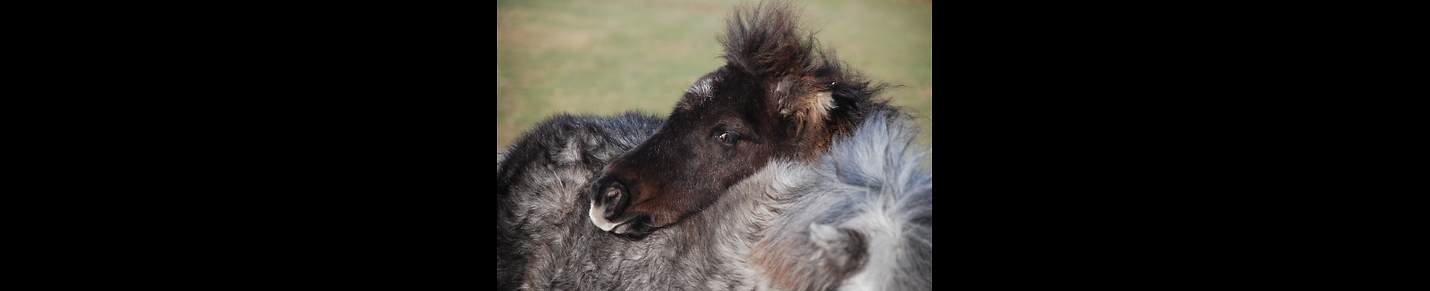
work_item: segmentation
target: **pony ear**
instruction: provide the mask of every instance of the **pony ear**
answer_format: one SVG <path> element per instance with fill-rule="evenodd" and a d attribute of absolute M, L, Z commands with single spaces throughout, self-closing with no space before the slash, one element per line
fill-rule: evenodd
<path fill-rule="evenodd" d="M 785 76 L 770 89 L 771 99 L 775 100 L 777 111 L 779 116 L 791 122 L 794 126 L 796 135 L 806 132 L 816 132 L 820 131 L 828 118 L 830 111 L 838 106 L 832 96 L 832 84 L 823 84 L 806 77 Z"/>

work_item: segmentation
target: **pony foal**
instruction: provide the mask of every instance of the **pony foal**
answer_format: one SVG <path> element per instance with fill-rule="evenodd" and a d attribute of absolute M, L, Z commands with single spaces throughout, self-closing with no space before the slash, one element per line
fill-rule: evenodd
<path fill-rule="evenodd" d="M 725 65 L 700 78 L 684 94 L 660 128 L 647 140 L 607 165 L 591 189 L 590 221 L 603 230 L 632 237 L 640 237 L 673 224 L 711 205 L 729 188 L 752 175 L 774 159 L 812 160 L 825 150 L 834 138 L 845 136 L 870 113 L 882 110 L 886 101 L 873 99 L 885 86 L 881 84 L 872 85 L 854 70 L 845 68 L 833 55 L 819 48 L 812 34 L 798 28 L 796 11 L 788 2 L 773 2 L 754 7 L 736 7 L 721 41 L 725 48 Z"/>

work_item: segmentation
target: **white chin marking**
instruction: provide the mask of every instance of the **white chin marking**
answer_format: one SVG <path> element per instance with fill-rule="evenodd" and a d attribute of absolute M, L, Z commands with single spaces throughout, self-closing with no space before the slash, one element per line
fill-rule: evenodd
<path fill-rule="evenodd" d="M 610 231 L 620 225 L 619 224 L 610 222 L 604 218 L 604 215 L 599 215 L 604 213 L 604 207 L 596 206 L 593 200 L 589 215 L 593 224 L 604 231 Z M 617 229 L 617 233 L 621 233 L 626 229 L 624 227 Z"/>

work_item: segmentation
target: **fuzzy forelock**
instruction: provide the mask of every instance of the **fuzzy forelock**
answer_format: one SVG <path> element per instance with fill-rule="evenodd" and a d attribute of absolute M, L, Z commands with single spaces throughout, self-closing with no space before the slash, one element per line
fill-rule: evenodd
<path fill-rule="evenodd" d="M 791 74 L 798 75 L 804 72 L 813 72 L 823 63 L 828 62 L 820 51 L 812 33 L 800 29 L 798 25 L 799 18 L 797 12 L 800 9 L 790 2 L 775 1 L 761 3 L 756 7 L 744 6 L 736 7 L 734 13 L 727 21 L 726 35 L 718 40 L 725 46 L 726 54 L 722 56 L 752 75 L 759 76 L 784 75 Z"/>

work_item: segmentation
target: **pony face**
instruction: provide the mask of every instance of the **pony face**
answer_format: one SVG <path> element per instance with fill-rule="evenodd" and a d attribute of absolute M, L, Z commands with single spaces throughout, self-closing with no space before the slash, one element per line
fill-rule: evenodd
<path fill-rule="evenodd" d="M 771 158 L 795 153 L 784 149 L 793 146 L 792 140 L 781 128 L 783 122 L 767 108 L 764 93 L 744 85 L 753 77 L 731 70 L 727 66 L 704 76 L 690 88 L 665 123 L 645 142 L 608 164 L 593 188 L 591 220 L 603 230 L 626 234 L 642 235 L 658 228 L 667 226 L 713 203 L 727 189 L 760 169 Z"/>
<path fill-rule="evenodd" d="M 639 237 L 672 224 L 711 205 L 730 187 L 756 172 L 773 158 L 812 160 L 825 150 L 835 137 L 846 134 L 861 120 L 865 112 L 885 103 L 870 100 L 883 86 L 872 86 L 855 72 L 843 69 L 840 63 L 816 47 L 813 36 L 797 28 L 794 10 L 786 4 L 736 9 L 721 40 L 725 47 L 726 64 L 696 81 L 684 94 L 665 122 L 649 139 L 607 165 L 590 188 L 591 207 L 589 213 L 592 223 L 603 230 Z"/>

